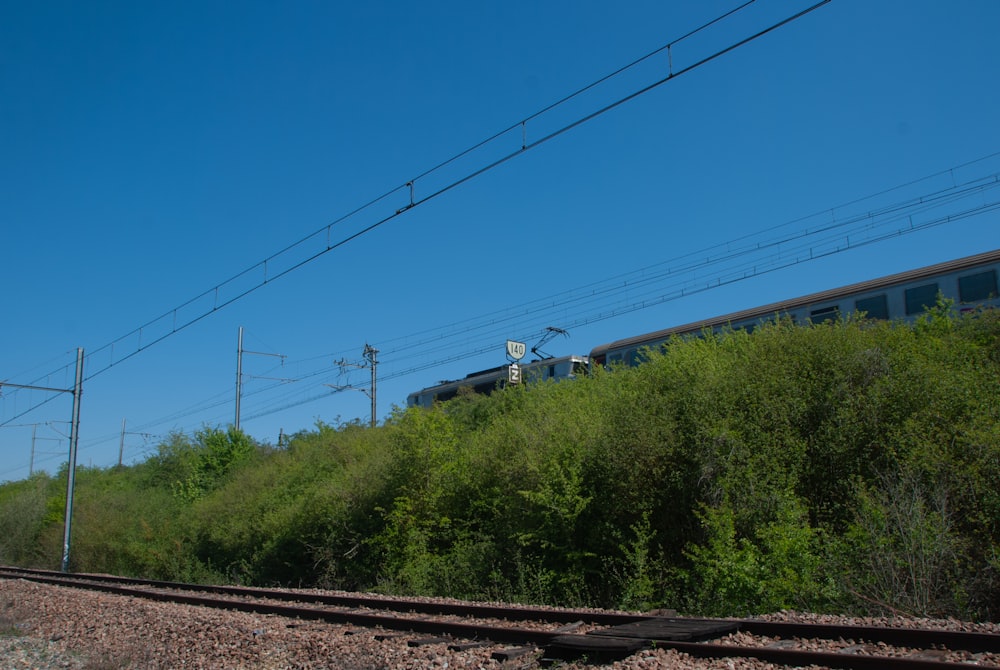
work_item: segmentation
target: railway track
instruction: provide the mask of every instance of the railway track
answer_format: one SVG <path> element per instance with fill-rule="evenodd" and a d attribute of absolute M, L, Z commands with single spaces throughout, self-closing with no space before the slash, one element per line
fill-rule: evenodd
<path fill-rule="evenodd" d="M 588 663 L 608 663 L 650 648 L 671 649 L 698 658 L 752 658 L 780 665 L 865 669 L 943 670 L 947 668 L 1000 667 L 1000 635 L 939 630 L 737 620 L 638 615 L 580 610 L 562 610 L 392 598 L 352 594 L 337 594 L 227 586 L 207 586 L 89 574 L 74 574 L 0 567 L 0 579 L 17 579 L 167 602 L 341 624 L 376 631 L 381 638 L 392 639 L 393 633 L 408 633 L 408 645 L 444 643 L 456 651 L 475 645 L 517 645 L 495 650 L 493 658 L 501 661 L 527 654 L 535 654 L 541 664 L 585 658 Z"/>

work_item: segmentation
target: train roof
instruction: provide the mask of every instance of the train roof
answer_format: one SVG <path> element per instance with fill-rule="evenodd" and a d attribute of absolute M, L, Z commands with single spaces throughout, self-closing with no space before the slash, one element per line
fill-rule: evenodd
<path fill-rule="evenodd" d="M 850 295 L 860 294 L 922 279 L 958 271 L 1000 261 L 1000 249 L 940 263 L 840 287 L 707 319 L 626 338 L 595 347 L 589 355 L 594 358 L 609 350 L 641 345 L 645 342 L 667 339 L 672 335 L 699 331 L 703 329 L 730 323 L 737 323 L 760 317 L 786 312 L 807 305 L 828 302 Z"/>

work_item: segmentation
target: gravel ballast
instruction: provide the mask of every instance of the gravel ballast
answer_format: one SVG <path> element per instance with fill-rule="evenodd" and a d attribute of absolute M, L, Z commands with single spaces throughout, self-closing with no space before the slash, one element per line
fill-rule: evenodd
<path fill-rule="evenodd" d="M 4 668 L 96 670 L 136 669 L 163 670 L 179 668 L 280 670 L 290 668 L 353 670 L 452 669 L 517 670 L 538 667 L 534 654 L 501 662 L 491 658 L 504 644 L 462 651 L 449 651 L 444 643 L 411 648 L 406 642 L 421 636 L 414 634 L 394 634 L 382 641 L 375 640 L 375 631 L 347 626 L 149 601 L 129 597 L 44 585 L 21 580 L 1 580 L 0 585 L 0 649 Z M 567 670 L 604 667 L 625 670 L 681 669 L 762 669 L 781 667 L 748 659 L 695 659 L 669 650 L 644 650 L 624 660 L 605 666 L 564 663 L 557 667 Z M 970 629 L 968 623 L 934 622 L 936 628 Z M 929 627 L 926 621 L 903 620 L 893 624 Z M 975 626 L 985 632 L 1000 632 L 997 626 Z"/>

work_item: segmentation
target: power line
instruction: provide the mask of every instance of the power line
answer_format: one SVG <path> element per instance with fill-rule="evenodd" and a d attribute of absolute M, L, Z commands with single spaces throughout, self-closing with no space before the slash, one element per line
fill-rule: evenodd
<path fill-rule="evenodd" d="M 390 379 L 495 349 L 498 342 L 510 335 L 514 323 L 525 334 L 528 328 L 536 326 L 543 332 L 542 324 L 552 321 L 552 308 L 557 305 L 562 309 L 573 304 L 573 319 L 563 324 L 569 327 L 578 327 L 781 269 L 800 263 L 994 211 L 1000 207 L 1000 201 L 984 199 L 976 204 L 942 213 L 933 211 L 945 205 L 983 196 L 1000 185 L 1000 174 L 992 174 L 943 192 L 930 193 L 874 211 L 851 215 L 829 223 L 782 237 L 741 246 L 725 243 L 731 249 L 724 254 L 715 247 L 686 255 L 660 266 L 654 266 L 501 311 L 420 333 L 426 336 L 416 342 L 395 338 L 401 345 L 397 347 L 384 347 L 384 362 L 392 364 L 401 353 L 416 350 L 422 355 L 448 350 L 449 356 L 384 375 L 382 379 Z M 623 302 L 615 296 L 637 290 L 644 291 Z M 720 267 L 710 275 L 697 279 L 690 274 Z M 913 218 L 922 214 L 929 215 L 919 221 Z"/>
<path fill-rule="evenodd" d="M 380 376 L 385 382 L 493 351 L 515 330 L 529 339 L 541 333 L 552 320 L 554 305 L 565 311 L 562 327 L 577 328 L 826 256 L 997 210 L 1000 203 L 985 197 L 1000 186 L 1000 172 L 988 172 L 957 179 L 958 172 L 1000 157 L 998 152 L 889 189 L 674 258 L 505 309 L 386 340 L 382 350 L 390 371 Z M 329 397 L 338 391 L 322 388 L 334 369 L 327 366 L 288 375 L 295 384 L 274 383 L 246 392 L 246 398 L 261 398 L 247 413 L 246 420 L 256 419 Z M 165 417 L 136 427 L 143 430 L 232 403 L 231 392 L 222 391 Z M 917 195 L 887 202 L 873 202 L 881 197 L 945 176 L 950 184 L 943 188 L 931 186 Z M 288 368 L 315 361 L 344 358 L 336 353 L 285 362 Z M 426 357 L 422 362 L 398 368 L 399 361 L 411 361 L 416 356 Z M 116 438 L 115 434 L 95 439 L 86 449 Z M 778 235 L 780 230 L 802 222 L 813 224 Z M 287 390 L 276 397 L 271 391 L 284 386 Z"/>
<path fill-rule="evenodd" d="M 620 302 L 607 304 L 616 295 L 607 284 L 593 284 L 583 288 L 591 290 L 589 296 L 582 295 L 579 288 L 573 295 L 575 302 L 582 306 L 587 305 L 594 308 L 585 313 L 581 311 L 576 321 L 568 325 L 590 323 L 654 305 L 676 298 L 670 296 L 679 297 L 710 288 L 778 269 L 792 264 L 827 255 L 865 244 L 871 244 L 895 236 L 906 234 L 937 225 L 944 225 L 960 218 L 977 215 L 993 210 L 996 202 L 925 220 L 916 227 L 891 229 L 884 228 L 863 242 L 859 237 L 847 247 L 836 246 L 819 250 L 816 254 L 808 253 L 801 257 L 786 253 L 792 249 L 785 249 L 786 255 L 770 264 L 758 263 L 747 266 L 723 267 L 716 276 L 705 278 L 698 287 L 686 288 L 672 284 L 666 286 L 655 283 L 670 277 L 677 277 L 682 269 L 690 272 L 703 271 L 714 266 L 707 261 L 693 260 L 697 254 L 704 254 L 705 250 L 688 255 L 692 258 L 687 265 L 678 265 L 678 258 L 667 262 L 673 264 L 664 269 L 656 266 L 638 271 L 645 274 L 629 275 L 625 280 L 630 289 L 639 289 L 647 286 L 660 287 L 651 289 L 652 293 L 639 296 L 643 298 L 624 303 Z M 398 370 L 382 377 L 386 379 L 400 377 L 417 371 L 429 369 L 447 362 L 464 359 L 494 349 L 493 339 L 507 324 L 516 322 L 526 316 L 542 318 L 546 311 L 546 300 L 551 301 L 553 296 L 535 302 L 512 310 L 494 313 L 489 324 L 484 325 L 486 317 L 478 317 L 474 320 L 477 325 L 472 327 L 473 320 L 469 320 L 469 328 L 459 333 L 463 337 L 476 332 L 484 333 L 473 338 L 467 338 L 462 344 L 464 350 L 456 353 L 450 346 L 446 347 L 455 354 L 445 358 L 440 357 L 403 370 Z M 228 301 L 218 301 L 219 291 L 226 283 L 221 284 L 167 313 L 146 325 L 153 324 L 169 315 L 176 315 L 178 310 L 193 304 L 198 300 L 205 297 L 214 298 L 212 310 L 197 319 L 203 318 L 262 286 L 307 263 L 330 250 L 330 240 L 327 241 L 327 249 L 316 255 L 300 260 L 299 264 L 283 269 L 280 273 L 269 272 L 268 262 L 321 233 L 329 233 L 332 226 L 395 194 L 411 185 L 412 181 L 403 186 L 398 187 L 294 244 L 273 255 L 261 263 L 255 265 L 227 281 L 235 280 L 246 275 L 251 271 L 261 269 L 264 275 L 263 282 Z M 423 353 L 437 353 L 446 348 L 441 342 L 445 339 L 446 335 L 429 336 L 441 332 L 440 328 L 427 331 L 428 337 L 414 343 L 384 350 L 387 357 L 384 361 L 394 361 L 393 356 L 400 357 L 403 352 L 418 349 Z M 872 216 L 870 211 L 844 218 L 831 217 L 830 231 L 855 230 L 863 230 L 870 226 L 866 218 Z M 329 392 L 297 400 L 292 399 L 295 394 L 304 395 L 307 391 L 294 390 L 287 393 L 288 404 L 249 416 L 249 420 L 329 396 Z M 774 247 L 787 246 L 793 239 L 802 239 L 807 233 L 819 235 L 819 228 L 802 231 L 797 237 L 778 238 L 762 244 Z M 733 251 L 724 257 L 729 260 L 748 257 L 748 249 L 736 249 L 735 243 L 746 238 L 739 238 L 728 243 L 734 247 Z M 433 195 L 419 200 L 411 197 L 409 206 L 399 210 L 393 215 L 384 219 L 375 225 L 380 225 L 386 221 L 399 215 L 411 207 L 426 201 L 443 190 Z M 196 404 L 190 407 L 190 411 L 178 418 L 228 403 L 232 400 L 228 398 L 203 408 Z M 909 214 L 922 213 L 927 210 L 917 209 L 918 205 L 932 206 L 922 201 L 909 207 Z M 329 371 L 323 369 L 311 372 L 301 377 L 302 380 L 320 376 Z M 161 340 L 155 339 L 145 343 L 130 356 L 136 354 Z M 525 144 L 521 149 L 532 148 L 556 135 L 553 134 L 534 144 Z M 982 194 L 993 187 L 986 185 L 976 187 L 974 193 Z M 141 336 L 142 327 L 111 343 L 112 346 L 130 335 L 137 334 Z M 255 391 L 253 395 L 266 393 L 279 385 L 270 385 L 265 388 Z M 338 246 L 372 229 L 368 228 L 345 240 L 338 242 Z M 631 98 L 621 100 L 614 105 L 603 108 L 596 113 L 602 113 Z M 93 376 L 126 359 L 115 360 Z M 188 323 L 163 336 L 166 337 L 191 324 Z M 719 264 L 719 256 L 712 255 L 713 263 Z M 749 249 L 761 249 L 761 244 L 751 245 Z M 585 117 L 574 124 L 576 125 L 594 117 Z M 876 212 L 876 214 L 885 216 L 884 221 L 891 221 L 887 215 Z M 422 178 L 430 173 L 423 173 L 414 179 Z M 576 126 L 572 125 L 564 128 L 562 132 Z M 511 127 L 515 129 L 521 127 L 521 123 Z M 954 192 L 954 198 L 964 197 Z M 447 164 L 449 161 L 439 165 L 435 170 Z M 829 242 L 829 238 L 823 238 L 824 243 Z M 806 245 L 798 250 L 810 248 Z M 537 323 L 537 318 L 529 323 Z M 516 151 L 511 157 L 520 154 Z M 897 222 L 901 219 L 890 219 Z M 478 176 L 481 172 L 470 176 Z M 664 83 L 669 77 L 659 83 Z M 436 347 L 429 346 L 436 343 Z M 493 328 L 488 330 L 487 325 Z"/>
<path fill-rule="evenodd" d="M 423 355 L 444 354 L 382 375 L 383 380 L 392 380 L 492 351 L 516 328 L 527 337 L 530 328 L 538 328 L 531 336 L 544 332 L 544 325 L 552 320 L 552 307 L 557 305 L 569 314 L 563 325 L 569 328 L 580 327 L 827 256 L 998 210 L 1000 202 L 982 197 L 1000 186 L 1000 173 L 992 173 L 953 186 L 837 218 L 822 224 L 754 243 L 754 235 L 768 234 L 789 224 L 783 224 L 661 263 L 507 309 L 420 332 L 421 339 L 412 342 L 413 334 L 388 340 L 400 346 L 382 348 L 389 364 Z M 281 398 L 270 397 L 248 419 L 259 418 L 331 396 L 332 391 L 313 392 L 319 383 L 283 393 Z M 296 382 L 332 373 L 327 367 L 296 376 Z M 944 206 L 960 204 L 974 197 L 978 202 L 945 212 L 935 211 Z M 912 182 L 847 204 L 857 204 L 916 183 Z M 257 392 L 264 393 L 276 387 L 272 385 Z M 691 276 L 701 272 L 701 279 Z M 928 215 L 915 221 L 917 215 Z"/>
<path fill-rule="evenodd" d="M 662 85 L 681 75 L 692 71 L 812 12 L 831 1 L 823 0 L 674 72 L 671 59 L 668 75 L 579 118 L 532 142 L 526 140 L 527 124 L 600 84 L 665 50 L 669 53 L 673 46 L 729 18 L 752 4 L 751 0 L 687 33 L 628 65 L 525 118 L 519 122 L 392 189 L 204 292 L 104 345 L 92 350 L 88 357 L 88 380 L 99 375 L 276 280 L 372 231 L 417 206 L 444 194 L 532 149 L 537 147 Z M 471 152 L 510 134 L 513 129 L 523 129 L 521 146 L 445 184 L 422 198 L 415 197 L 415 184 Z M 401 192 L 409 193 L 409 203 L 334 241 L 331 236 L 333 228 Z M 306 244 L 325 236 L 325 245 L 311 250 L 302 250 Z M 8 420 L 13 420 L 35 409 L 36 405 Z M 289 260 L 284 259 L 293 252 L 303 254 Z M 115 348 L 127 350 L 116 358 Z"/>

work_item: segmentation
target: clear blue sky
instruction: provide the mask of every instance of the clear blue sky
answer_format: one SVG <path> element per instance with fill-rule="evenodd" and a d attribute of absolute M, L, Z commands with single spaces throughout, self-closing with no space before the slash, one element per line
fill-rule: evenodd
<path fill-rule="evenodd" d="M 0 213 L 4 288 L 0 316 L 0 381 L 68 389 L 77 346 L 87 351 L 78 463 L 103 467 L 117 463 L 122 422 L 126 420 L 125 463 L 143 459 L 166 434 L 233 422 L 238 327 L 250 352 L 244 359 L 243 428 L 264 443 L 323 422 L 368 419 L 368 397 L 329 386 L 365 383 L 365 370 L 342 376 L 335 360 L 359 361 L 366 342 L 380 349 L 379 416 L 383 418 L 413 390 L 504 362 L 504 339 L 534 341 L 548 325 L 570 330 L 546 349 L 556 355 L 583 353 L 606 341 L 1000 247 L 1000 214 L 974 210 L 997 195 L 990 190 L 933 211 L 906 208 L 906 219 L 921 221 L 972 209 L 974 215 L 673 300 L 678 282 L 702 286 L 730 270 L 707 264 L 668 282 L 641 283 L 670 259 L 715 257 L 721 244 L 742 238 L 775 240 L 834 224 L 854 244 L 904 225 L 879 218 L 865 231 L 850 218 L 996 173 L 1000 117 L 1000 4 L 994 0 L 839 0 L 680 76 L 426 201 L 426 197 L 580 119 L 814 4 L 762 0 L 538 118 L 533 114 L 738 6 L 740 2 L 513 2 L 500 3 L 8 2 L 0 3 Z M 34 430 L 35 468 L 55 472 L 66 457 L 70 396 L 4 388 L 0 407 L 0 481 L 27 477 Z M 529 117 L 527 124 L 427 176 L 425 171 Z M 837 243 L 807 235 L 797 255 Z M 329 251 L 331 246 L 384 219 L 378 227 Z M 390 195 L 344 221 L 343 216 L 385 194 Z"/>

